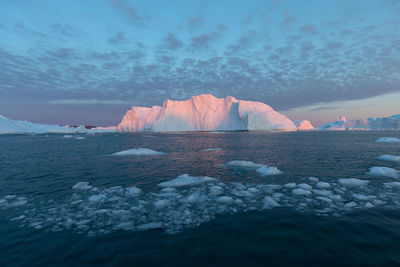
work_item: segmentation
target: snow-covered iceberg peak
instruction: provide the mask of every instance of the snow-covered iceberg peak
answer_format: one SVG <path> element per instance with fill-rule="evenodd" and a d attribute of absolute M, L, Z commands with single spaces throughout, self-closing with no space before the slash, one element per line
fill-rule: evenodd
<path fill-rule="evenodd" d="M 230 95 L 225 98 L 217 98 L 209 94 L 202 94 L 183 101 L 165 100 L 162 106 L 144 107 L 134 107 L 126 113 L 118 128 L 119 132 L 156 131 L 211 131 L 220 130 L 224 131 L 245 130 L 268 130 L 272 131 L 283 130 L 289 131 L 298 129 L 289 118 L 275 111 L 269 106 L 260 102 L 238 100 Z"/>

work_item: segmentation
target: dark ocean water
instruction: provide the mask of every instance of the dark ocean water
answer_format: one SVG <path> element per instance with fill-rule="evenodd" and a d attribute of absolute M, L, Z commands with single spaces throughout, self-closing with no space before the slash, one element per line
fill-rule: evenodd
<path fill-rule="evenodd" d="M 320 265 L 333 266 L 400 265 L 400 187 L 389 184 L 400 179 L 367 175 L 369 167 L 380 166 L 400 169 L 400 164 L 376 159 L 380 154 L 400 155 L 400 143 L 375 143 L 379 137 L 400 137 L 400 132 L 296 132 L 284 133 L 237 132 L 233 133 L 115 134 L 77 135 L 67 138 L 62 135 L 0 135 L 0 266 L 88 265 L 133 266 L 155 265 L 170 266 L 206 265 L 292 265 L 301 266 Z M 277 167 L 283 174 L 263 177 L 253 170 L 225 167 L 230 160 L 244 160 Z M 199 177 L 208 176 L 218 179 L 206 183 L 164 190 L 157 185 L 183 174 Z M 112 153 L 138 147 L 148 148 L 167 153 L 159 156 L 111 156 Z M 362 185 L 341 183 L 341 178 L 356 178 L 370 183 Z M 72 189 L 77 182 L 88 182 L 86 190 Z M 133 186 L 140 188 L 142 192 L 129 191 Z M 201 151 L 208 148 L 222 148 L 216 151 Z M 322 188 L 317 181 L 329 183 Z M 80 135 L 86 139 L 76 139 Z M 271 204 L 271 200 L 280 205 Z"/>

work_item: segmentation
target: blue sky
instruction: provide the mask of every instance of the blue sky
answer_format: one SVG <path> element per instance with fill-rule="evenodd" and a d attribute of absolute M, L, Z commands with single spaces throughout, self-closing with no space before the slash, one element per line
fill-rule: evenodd
<path fill-rule="evenodd" d="M 343 113 L 349 117 L 362 115 L 367 111 L 372 99 L 379 103 L 389 95 L 393 101 L 374 110 L 376 117 L 399 113 L 400 91 L 400 1 L 394 0 L 314 0 L 180 1 L 78 0 L 1 0 L 0 7 L 0 114 L 16 119 L 25 119 L 37 122 L 105 125 L 118 123 L 127 109 L 134 105 L 146 106 L 159 105 L 167 98 L 182 100 L 201 93 L 210 93 L 221 98 L 230 95 L 240 99 L 262 101 L 295 119 L 309 115 L 318 125 Z M 365 101 L 364 109 L 352 110 L 351 101 Z"/>

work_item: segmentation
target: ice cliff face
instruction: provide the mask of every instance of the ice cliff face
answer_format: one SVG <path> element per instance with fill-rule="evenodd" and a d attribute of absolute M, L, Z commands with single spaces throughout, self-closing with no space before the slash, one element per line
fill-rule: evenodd
<path fill-rule="evenodd" d="M 345 116 L 340 116 L 337 121 L 325 124 L 318 128 L 320 130 L 370 130 L 374 131 L 385 130 L 400 130 L 400 114 L 395 115 L 385 118 L 372 118 L 366 119 L 350 120 L 346 120 Z"/>
<path fill-rule="evenodd" d="M 294 123 L 298 129 L 299 130 L 314 130 L 314 128 L 310 121 L 308 120 L 297 120 L 295 121 L 294 122 Z"/>
<path fill-rule="evenodd" d="M 122 121 L 118 127 L 118 131 L 123 132 L 154 131 L 160 132 L 167 131 L 209 131 L 222 130 L 226 131 L 245 130 L 252 130 L 289 131 L 298 129 L 293 122 L 285 116 L 275 111 L 270 107 L 264 103 L 258 102 L 238 100 L 233 97 L 229 96 L 225 98 L 217 98 L 209 94 L 203 94 L 184 101 L 179 101 L 165 100 L 162 106 L 154 106 L 150 108 L 142 107 L 134 107 L 126 113 Z"/>

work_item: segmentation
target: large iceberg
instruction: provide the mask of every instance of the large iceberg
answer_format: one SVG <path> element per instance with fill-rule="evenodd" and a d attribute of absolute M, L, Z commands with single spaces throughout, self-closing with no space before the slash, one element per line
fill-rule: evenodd
<path fill-rule="evenodd" d="M 370 130 L 374 131 L 385 130 L 400 130 L 400 114 L 394 115 L 389 117 L 381 118 L 373 118 L 353 120 L 347 120 L 344 116 L 340 116 L 337 121 L 329 123 L 323 125 L 318 128 L 320 130 Z"/>
<path fill-rule="evenodd" d="M 284 115 L 275 111 L 269 106 L 263 103 L 250 101 L 238 100 L 231 96 L 224 98 L 217 98 L 209 94 L 202 94 L 185 101 L 179 101 L 165 100 L 162 106 L 144 107 L 134 107 L 126 113 L 122 121 L 118 126 L 118 132 L 129 132 L 152 131 L 158 132 L 171 131 L 233 131 L 237 130 L 268 131 L 292 131 L 298 129 L 291 120 Z"/>
<path fill-rule="evenodd" d="M 28 121 L 14 120 L 5 117 L 0 114 L 0 134 L 31 133 L 82 133 L 105 132 L 114 132 L 116 131 L 115 127 L 99 128 L 86 129 L 84 126 L 74 127 L 63 126 L 57 125 L 47 124 L 33 123 Z"/>

